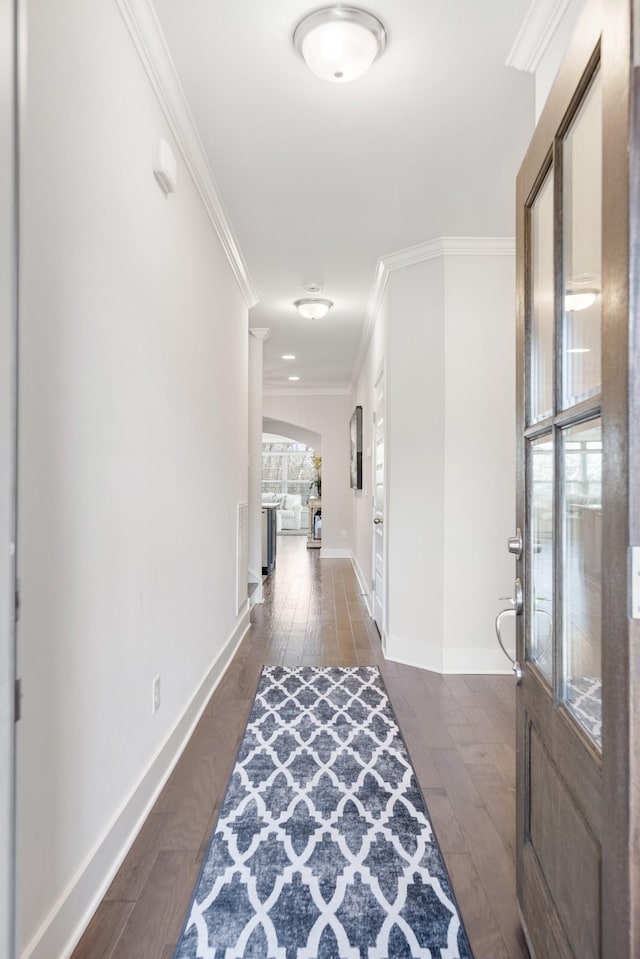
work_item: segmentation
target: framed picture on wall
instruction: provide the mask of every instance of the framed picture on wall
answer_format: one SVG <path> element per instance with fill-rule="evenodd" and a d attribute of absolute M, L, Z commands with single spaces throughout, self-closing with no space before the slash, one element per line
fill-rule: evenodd
<path fill-rule="evenodd" d="M 362 445 L 363 439 L 362 422 L 362 406 L 358 405 L 355 409 L 350 421 L 350 485 L 352 489 L 360 490 L 363 488 L 362 479 Z"/>

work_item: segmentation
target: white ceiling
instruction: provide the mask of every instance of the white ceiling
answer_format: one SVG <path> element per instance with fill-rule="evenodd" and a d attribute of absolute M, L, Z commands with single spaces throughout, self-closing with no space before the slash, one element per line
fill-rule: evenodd
<path fill-rule="evenodd" d="M 348 389 L 378 258 L 440 236 L 513 236 L 515 176 L 534 126 L 533 77 L 504 66 L 530 0 L 376 0 L 364 6 L 385 23 L 390 40 L 383 55 L 363 78 L 346 85 L 324 83 L 311 74 L 294 50 L 290 37 L 297 22 L 317 5 L 302 0 L 152 0 L 259 301 L 251 312 L 250 326 L 271 329 L 271 338 L 264 344 L 264 386 L 269 389 Z M 315 280 L 335 305 L 323 321 L 303 321 L 291 304 Z M 296 353 L 296 361 L 282 361 L 284 352 Z M 297 384 L 286 380 L 292 374 L 301 376 Z"/>

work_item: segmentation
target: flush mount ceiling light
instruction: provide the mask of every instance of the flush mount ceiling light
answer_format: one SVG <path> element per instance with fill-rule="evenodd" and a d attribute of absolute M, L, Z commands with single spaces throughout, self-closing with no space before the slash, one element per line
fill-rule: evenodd
<path fill-rule="evenodd" d="M 387 36 L 384 26 L 376 17 L 358 8 L 347 6 L 326 7 L 308 15 L 296 27 L 292 38 L 295 48 L 315 75 L 328 82 L 343 83 L 352 81 L 363 75 L 385 48 Z"/>
<path fill-rule="evenodd" d="M 296 300 L 293 305 L 297 308 L 300 314 L 307 319 L 320 319 L 326 316 L 329 310 L 334 305 L 331 300 L 314 297 L 314 298 L 309 297 Z"/>
<path fill-rule="evenodd" d="M 586 309 L 594 303 L 600 291 L 596 289 L 577 289 L 565 292 L 565 302 L 564 304 L 565 312 L 573 312 Z"/>

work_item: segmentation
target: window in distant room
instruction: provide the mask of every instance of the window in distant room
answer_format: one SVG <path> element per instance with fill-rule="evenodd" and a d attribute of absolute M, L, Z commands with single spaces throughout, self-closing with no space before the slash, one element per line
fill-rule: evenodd
<path fill-rule="evenodd" d="M 301 495 L 302 506 L 308 506 L 309 496 L 313 494 L 313 489 L 316 473 L 313 460 L 315 451 L 306 445 L 292 442 L 264 442 L 263 446 L 262 461 L 262 496 L 264 501 L 267 496 L 274 497 L 293 494 Z"/>

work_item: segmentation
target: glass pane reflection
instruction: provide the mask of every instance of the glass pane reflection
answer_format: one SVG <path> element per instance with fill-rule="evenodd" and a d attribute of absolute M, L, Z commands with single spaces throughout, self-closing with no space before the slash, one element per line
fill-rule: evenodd
<path fill-rule="evenodd" d="M 563 509 L 564 552 L 563 641 L 565 672 L 564 698 L 568 707 L 588 735 L 601 747 L 601 586 L 602 564 L 602 427 L 600 418 L 565 430 L 563 450 L 565 485 Z"/>
<path fill-rule="evenodd" d="M 564 139 L 563 152 L 563 234 L 565 285 L 563 348 L 563 406 L 567 407 L 599 392 L 601 380 L 601 353 L 602 193 L 602 169 L 603 135 L 601 78 L 597 73 Z"/>
<path fill-rule="evenodd" d="M 531 232 L 531 342 L 530 377 L 530 422 L 536 422 L 551 414 L 553 403 L 553 331 L 554 327 L 553 212 L 553 191 L 554 178 L 552 169 L 542 185 L 531 208 L 530 228 Z"/>
<path fill-rule="evenodd" d="M 553 445 L 551 434 L 531 442 L 529 447 L 530 465 L 529 567 L 531 571 L 530 582 L 529 621 L 530 625 L 529 658 L 551 684 L 553 671 L 553 623 L 552 616 L 553 582 Z"/>

